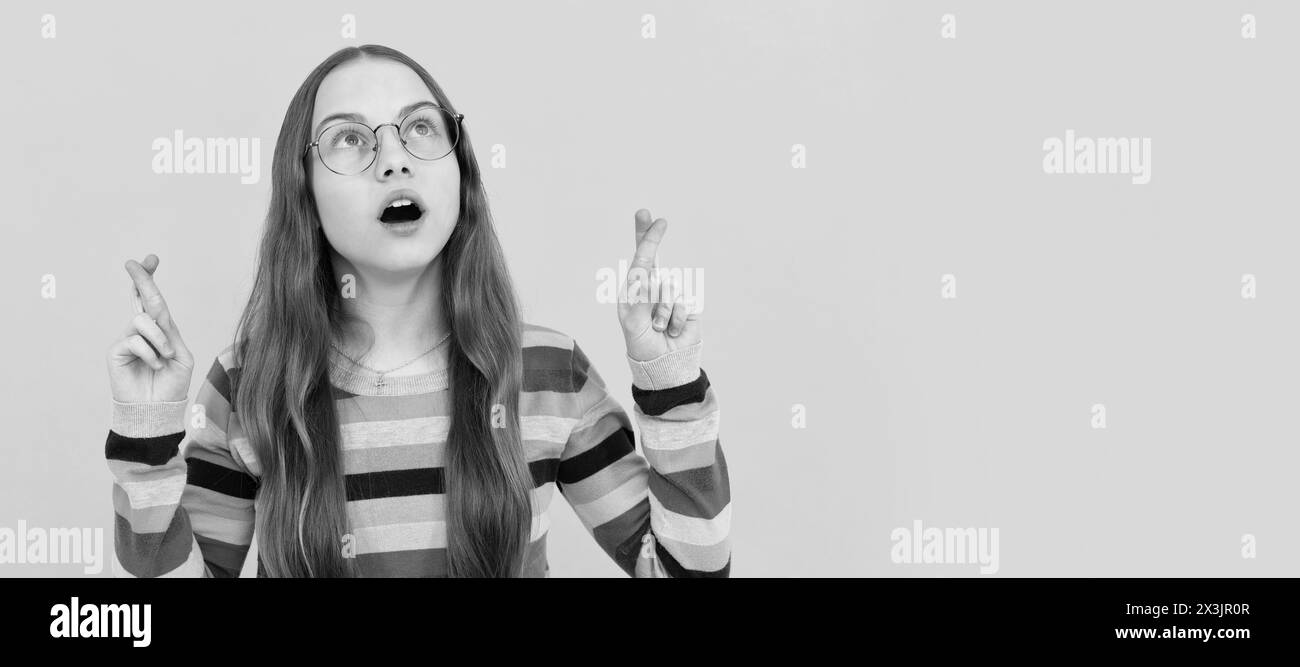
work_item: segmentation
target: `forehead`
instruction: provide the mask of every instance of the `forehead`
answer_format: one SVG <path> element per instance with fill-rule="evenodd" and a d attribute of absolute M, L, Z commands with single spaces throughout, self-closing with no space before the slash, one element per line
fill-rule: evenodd
<path fill-rule="evenodd" d="M 415 72 L 405 65 L 386 58 L 361 58 L 343 64 L 333 69 L 322 81 L 316 95 L 312 121 L 313 127 L 328 115 L 339 113 L 358 113 L 371 123 L 390 122 L 401 108 L 413 102 L 424 100 L 436 101 L 429 89 Z"/>

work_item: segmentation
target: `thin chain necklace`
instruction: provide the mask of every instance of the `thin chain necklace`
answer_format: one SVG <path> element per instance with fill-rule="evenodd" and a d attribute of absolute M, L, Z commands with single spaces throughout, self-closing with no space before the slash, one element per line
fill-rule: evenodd
<path fill-rule="evenodd" d="M 396 367 L 382 371 L 372 368 L 361 363 L 345 353 L 331 340 L 331 346 L 341 355 L 357 366 L 369 371 L 378 375 L 375 384 L 375 388 L 381 388 L 385 386 L 384 375 L 388 374 L 405 367 L 434 351 L 450 338 L 451 333 L 449 330 L 433 347 L 416 357 Z"/>

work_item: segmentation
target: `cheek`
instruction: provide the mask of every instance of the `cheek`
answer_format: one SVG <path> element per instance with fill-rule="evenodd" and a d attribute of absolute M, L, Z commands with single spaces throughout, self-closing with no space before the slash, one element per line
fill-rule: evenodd
<path fill-rule="evenodd" d="M 446 224 L 454 224 L 459 216 L 461 191 L 460 174 L 453 160 L 451 168 L 439 172 L 435 184 L 435 190 L 433 194 L 437 203 L 436 208 Z"/>
<path fill-rule="evenodd" d="M 356 220 L 362 213 L 362 197 L 350 192 L 341 179 L 333 179 L 315 174 L 311 180 L 313 196 L 317 206 L 317 212 L 323 228 L 335 232 L 345 232 L 356 225 L 349 225 L 347 221 Z"/>

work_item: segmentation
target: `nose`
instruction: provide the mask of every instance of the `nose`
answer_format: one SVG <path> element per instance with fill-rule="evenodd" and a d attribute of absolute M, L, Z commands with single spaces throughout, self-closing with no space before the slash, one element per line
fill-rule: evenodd
<path fill-rule="evenodd" d="M 386 125 L 380 127 L 376 135 L 376 147 L 377 151 L 375 175 L 378 179 L 385 180 L 397 173 L 411 175 L 411 157 L 402 144 L 397 127 L 393 125 Z M 392 127 L 391 139 L 385 144 L 385 135 L 390 133 L 383 132 L 387 127 Z"/>

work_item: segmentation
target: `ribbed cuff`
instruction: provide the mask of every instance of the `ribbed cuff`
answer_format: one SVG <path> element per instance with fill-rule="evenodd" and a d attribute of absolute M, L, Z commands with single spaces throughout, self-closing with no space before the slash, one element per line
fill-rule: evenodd
<path fill-rule="evenodd" d="M 638 388 L 646 390 L 656 390 L 679 386 L 696 380 L 700 375 L 700 371 L 703 340 L 692 345 L 646 361 L 638 361 L 627 357 L 632 374 L 633 384 Z"/>
<path fill-rule="evenodd" d="M 136 438 L 153 437 L 185 431 L 185 412 L 189 401 L 161 402 L 123 403 L 114 399 L 109 429 L 123 436 Z"/>

